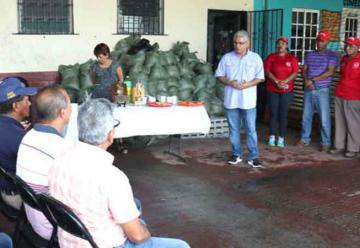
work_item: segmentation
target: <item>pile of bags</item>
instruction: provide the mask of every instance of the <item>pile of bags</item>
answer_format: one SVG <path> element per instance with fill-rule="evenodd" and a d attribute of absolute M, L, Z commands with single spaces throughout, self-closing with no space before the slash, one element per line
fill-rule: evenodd
<path fill-rule="evenodd" d="M 206 102 L 206 108 L 210 116 L 224 116 L 223 99 L 223 85 L 217 81 L 212 70 L 211 64 L 202 61 L 198 59 L 195 52 L 190 52 L 189 46 L 189 42 L 178 42 L 168 51 L 161 51 L 157 43 L 151 45 L 149 41 L 138 36 L 130 36 L 119 41 L 110 55 L 112 59 L 121 65 L 125 75 L 128 75 L 133 82 L 137 82 L 139 80 L 144 84 L 146 95 L 157 97 L 162 96 L 177 96 L 179 100 L 198 100 Z M 91 81 L 90 66 L 94 61 L 90 60 L 83 64 L 77 64 L 69 66 L 59 65 L 59 71 L 62 76 L 62 83 L 69 93 L 73 102 L 81 103 L 92 90 L 93 86 Z"/>

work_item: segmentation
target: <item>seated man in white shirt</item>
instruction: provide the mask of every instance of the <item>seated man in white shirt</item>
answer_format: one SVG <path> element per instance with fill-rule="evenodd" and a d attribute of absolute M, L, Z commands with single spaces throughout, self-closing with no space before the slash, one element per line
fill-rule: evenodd
<path fill-rule="evenodd" d="M 70 119 L 71 111 L 71 106 L 70 99 L 65 89 L 58 85 L 53 85 L 44 88 L 39 91 L 35 99 L 34 104 L 38 118 L 39 119 L 31 130 L 26 133 L 20 144 L 18 154 L 16 168 L 16 174 L 20 177 L 37 193 L 48 193 L 48 172 L 53 163 L 56 156 L 69 145 L 63 137 L 63 132 Z M 45 239 L 50 239 L 52 233 L 53 227 L 41 212 L 25 204 L 26 215 L 35 232 Z"/>
<path fill-rule="evenodd" d="M 113 143 L 114 130 L 120 123 L 113 118 L 113 106 L 107 99 L 94 99 L 86 102 L 80 106 L 78 113 L 78 119 L 79 143 L 67 150 L 57 158 L 49 173 L 49 187 L 50 195 L 59 200 L 71 208 L 83 222 L 90 232 L 99 247 L 138 248 L 190 248 L 186 242 L 176 239 L 151 237 L 149 231 L 140 218 L 140 213 L 135 204 L 131 187 L 127 176 L 113 164 L 114 156 L 105 150 Z M 58 234 L 60 247 L 88 247 L 88 242 L 71 235 L 60 229 Z"/>

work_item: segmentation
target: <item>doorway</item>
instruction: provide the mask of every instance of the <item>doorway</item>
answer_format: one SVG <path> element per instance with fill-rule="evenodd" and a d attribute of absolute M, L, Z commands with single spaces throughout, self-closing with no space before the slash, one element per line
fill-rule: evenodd
<path fill-rule="evenodd" d="M 207 44 L 207 61 L 212 64 L 214 70 L 217 66 L 222 56 L 226 53 L 232 50 L 233 47 L 232 42 L 233 36 L 235 32 L 242 29 L 246 29 L 246 11 L 238 11 L 216 10 L 208 10 L 208 21 Z"/>

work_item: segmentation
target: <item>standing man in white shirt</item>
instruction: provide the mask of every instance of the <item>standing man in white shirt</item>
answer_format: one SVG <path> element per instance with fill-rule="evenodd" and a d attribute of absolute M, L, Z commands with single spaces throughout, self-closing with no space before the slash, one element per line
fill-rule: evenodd
<path fill-rule="evenodd" d="M 244 120 L 245 129 L 247 137 L 247 144 L 249 152 L 248 159 L 248 164 L 254 168 L 262 168 L 263 166 L 259 159 L 259 154 L 257 142 L 256 119 L 257 85 L 264 81 L 264 75 L 263 62 L 259 55 L 249 50 L 250 44 L 249 36 L 246 31 L 242 30 L 235 33 L 233 40 L 234 44 L 234 50 L 224 55 L 220 62 L 216 71 L 216 77 L 225 85 L 224 94 L 224 104 L 229 125 L 230 135 L 230 142 L 232 146 L 232 158 L 227 162 L 234 165 L 242 162 L 243 150 L 240 141 L 240 133 L 241 119 Z"/>

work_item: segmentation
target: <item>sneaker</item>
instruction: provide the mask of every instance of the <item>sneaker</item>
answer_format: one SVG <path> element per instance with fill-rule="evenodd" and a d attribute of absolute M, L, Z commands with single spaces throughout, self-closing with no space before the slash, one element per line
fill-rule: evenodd
<path fill-rule="evenodd" d="M 309 145 L 309 143 L 304 143 L 303 140 L 300 139 L 295 145 L 297 147 L 308 147 Z"/>
<path fill-rule="evenodd" d="M 242 162 L 242 157 L 238 156 L 232 156 L 231 160 L 228 161 L 228 164 L 236 165 L 237 164 L 241 162 Z"/>
<path fill-rule="evenodd" d="M 330 152 L 330 150 L 331 150 L 329 145 L 321 145 L 320 150 L 322 152 Z"/>
<path fill-rule="evenodd" d="M 277 146 L 280 148 L 284 148 L 285 146 L 284 138 L 280 137 L 279 137 L 277 142 Z"/>
<path fill-rule="evenodd" d="M 248 164 L 253 168 L 265 168 L 259 160 L 257 157 L 256 159 L 250 160 L 248 160 Z"/>
<path fill-rule="evenodd" d="M 344 149 L 340 149 L 332 148 L 334 149 L 330 149 L 329 153 L 335 155 L 339 154 L 343 154 L 344 153 Z"/>
<path fill-rule="evenodd" d="M 269 146 L 274 147 L 275 145 L 275 136 L 274 135 L 270 135 L 268 143 Z"/>
<path fill-rule="evenodd" d="M 358 155 L 357 154 L 356 152 L 351 152 L 349 151 L 345 153 L 345 157 L 349 158 L 353 158 Z"/>

